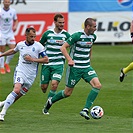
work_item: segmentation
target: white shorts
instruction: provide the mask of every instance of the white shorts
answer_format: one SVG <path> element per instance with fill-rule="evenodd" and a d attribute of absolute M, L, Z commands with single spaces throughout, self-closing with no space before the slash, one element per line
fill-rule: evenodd
<path fill-rule="evenodd" d="M 15 71 L 14 74 L 14 84 L 17 83 L 23 84 L 22 85 L 22 86 L 20 90 L 20 93 L 23 95 L 25 95 L 28 91 L 32 85 L 34 81 L 34 77 L 33 79 L 29 79 L 21 72 Z"/>
<path fill-rule="evenodd" d="M 1 36 L 0 34 L 0 46 L 5 46 L 6 44 L 11 45 L 9 44 L 14 44 L 15 46 L 16 43 L 14 35 L 12 33 L 10 36 L 6 36 L 2 34 Z"/>

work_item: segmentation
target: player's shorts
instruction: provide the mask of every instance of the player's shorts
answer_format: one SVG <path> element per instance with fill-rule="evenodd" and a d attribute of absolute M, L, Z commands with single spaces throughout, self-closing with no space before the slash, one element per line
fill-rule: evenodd
<path fill-rule="evenodd" d="M 58 80 L 56 81 L 60 82 L 63 74 L 64 69 L 64 65 L 62 64 L 60 65 L 42 65 L 41 74 L 41 84 L 48 84 L 50 80 Z"/>
<path fill-rule="evenodd" d="M 86 82 L 90 83 L 91 80 L 95 77 L 97 77 L 97 75 L 95 71 L 92 67 L 84 68 L 77 68 L 68 66 L 66 74 L 66 86 L 70 88 L 74 88 L 74 86 L 78 83 L 81 78 L 85 80 Z"/>
<path fill-rule="evenodd" d="M 26 75 L 25 75 L 21 72 L 15 71 L 14 74 L 14 84 L 17 83 L 23 84 L 22 85 L 22 86 L 20 90 L 20 93 L 23 95 L 25 95 L 28 91 L 32 85 L 35 79 L 36 78 L 29 77 L 31 78 L 26 77 Z"/>
<path fill-rule="evenodd" d="M 5 46 L 6 44 L 11 45 L 9 44 L 14 44 L 15 46 L 16 43 L 14 35 L 13 34 L 9 36 L 1 35 L 0 36 L 0 46 Z"/>

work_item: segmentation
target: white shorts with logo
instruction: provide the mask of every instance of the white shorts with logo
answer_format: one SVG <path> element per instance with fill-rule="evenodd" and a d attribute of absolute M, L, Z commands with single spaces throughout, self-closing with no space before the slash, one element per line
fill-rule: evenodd
<path fill-rule="evenodd" d="M 15 39 L 14 34 L 5 35 L 0 33 L 0 46 L 5 46 L 6 44 L 11 45 L 9 44 L 14 44 L 15 46 L 16 42 Z"/>
<path fill-rule="evenodd" d="M 32 85 L 35 79 L 36 78 L 31 77 L 33 78 L 26 77 L 22 72 L 15 71 L 14 74 L 14 84 L 17 83 L 23 84 L 22 85 L 22 86 L 20 90 L 20 93 L 23 95 L 25 95 L 28 91 Z"/>

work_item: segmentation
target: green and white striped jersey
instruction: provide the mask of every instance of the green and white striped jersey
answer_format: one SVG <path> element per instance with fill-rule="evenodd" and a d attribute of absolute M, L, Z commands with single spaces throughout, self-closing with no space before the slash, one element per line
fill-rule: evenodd
<path fill-rule="evenodd" d="M 49 63 L 47 64 L 44 65 L 55 65 L 64 64 L 65 57 L 64 56 L 60 50 L 60 48 L 64 43 L 70 36 L 70 35 L 66 30 L 62 30 L 60 33 L 57 33 L 53 30 L 55 29 L 51 29 L 49 30 L 48 30 L 45 32 L 44 33 L 42 36 L 41 41 L 40 39 L 40 43 L 44 45 L 46 49 L 46 53 L 49 58 Z"/>
<path fill-rule="evenodd" d="M 83 30 L 81 31 L 75 32 L 75 33 L 71 35 L 71 36 L 67 41 L 67 42 L 70 46 L 70 57 L 74 60 L 75 64 L 73 67 L 80 68 L 86 68 L 90 66 L 90 54 L 91 48 L 93 44 L 96 39 L 96 35 L 94 34 L 89 35 L 89 37 Z"/>

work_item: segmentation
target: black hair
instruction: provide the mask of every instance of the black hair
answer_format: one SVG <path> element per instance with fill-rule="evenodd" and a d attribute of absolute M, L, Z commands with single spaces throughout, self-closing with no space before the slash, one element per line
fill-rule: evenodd
<path fill-rule="evenodd" d="M 62 14 L 58 13 L 56 15 L 55 13 L 54 20 L 55 21 L 57 21 L 58 18 L 64 18 L 64 16 Z"/>
<path fill-rule="evenodd" d="M 35 34 L 36 30 L 32 27 L 30 27 L 26 29 L 26 34 L 27 34 L 32 30 Z"/>
<path fill-rule="evenodd" d="M 86 27 L 88 25 L 92 26 L 92 22 L 97 20 L 92 18 L 87 18 L 84 23 L 84 27 Z"/>

